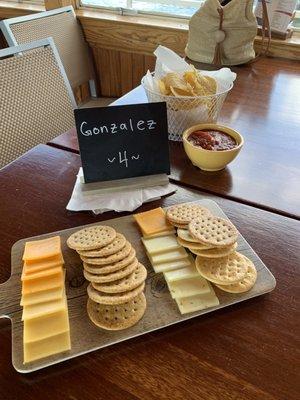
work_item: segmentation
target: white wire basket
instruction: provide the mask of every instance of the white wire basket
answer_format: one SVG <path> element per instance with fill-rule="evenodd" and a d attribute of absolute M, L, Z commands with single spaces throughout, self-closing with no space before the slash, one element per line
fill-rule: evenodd
<path fill-rule="evenodd" d="M 188 128 L 194 125 L 202 123 L 215 123 L 217 120 L 228 92 L 232 89 L 233 83 L 228 84 L 218 83 L 218 93 L 214 95 L 191 97 L 187 96 L 177 97 L 164 95 L 149 89 L 145 83 L 145 77 L 143 77 L 141 83 L 146 93 L 149 102 L 166 102 L 167 108 L 168 124 L 169 140 L 176 141 L 182 141 L 182 133 Z"/>

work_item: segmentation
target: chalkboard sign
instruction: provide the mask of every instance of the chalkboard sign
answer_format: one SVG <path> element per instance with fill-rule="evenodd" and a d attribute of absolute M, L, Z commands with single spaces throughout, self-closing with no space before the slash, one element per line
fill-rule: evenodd
<path fill-rule="evenodd" d="M 120 179 L 157 174 L 170 173 L 167 120 L 166 103 L 147 103 L 141 104 L 95 108 L 78 109 L 74 111 L 85 183 Z"/>

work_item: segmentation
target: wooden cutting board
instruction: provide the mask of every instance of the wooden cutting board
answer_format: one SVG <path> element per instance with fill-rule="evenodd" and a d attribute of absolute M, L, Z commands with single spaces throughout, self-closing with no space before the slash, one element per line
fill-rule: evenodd
<path fill-rule="evenodd" d="M 238 243 L 238 250 L 252 260 L 256 267 L 258 274 L 257 281 L 252 290 L 243 294 L 229 294 L 214 287 L 220 302 L 219 306 L 184 315 L 180 314 L 176 303 L 171 297 L 162 274 L 155 274 L 147 257 L 140 239 L 141 235 L 132 215 L 100 222 L 114 228 L 126 236 L 136 250 L 138 259 L 145 265 L 148 271 L 145 292 L 147 300 L 147 308 L 144 316 L 138 324 L 126 330 L 117 332 L 99 329 L 89 320 L 86 310 L 87 297 L 86 290 L 88 282 L 84 279 L 81 261 L 77 253 L 67 247 L 66 242 L 68 236 L 84 226 L 64 230 L 21 240 L 15 243 L 11 252 L 11 278 L 0 286 L 0 317 L 10 318 L 12 323 L 12 362 L 16 370 L 23 373 L 31 372 L 128 339 L 183 321 L 214 311 L 269 292 L 275 288 L 276 282 L 274 277 L 243 237 L 239 234 Z M 68 351 L 24 365 L 23 360 L 23 325 L 21 321 L 22 309 L 20 305 L 21 293 L 21 284 L 20 277 L 22 270 L 22 258 L 25 242 L 29 240 L 46 238 L 55 235 L 60 235 L 66 270 L 66 287 L 68 302 L 72 349 Z M 196 202 L 207 207 L 214 215 L 227 218 L 223 212 L 216 203 L 210 200 L 201 200 Z"/>

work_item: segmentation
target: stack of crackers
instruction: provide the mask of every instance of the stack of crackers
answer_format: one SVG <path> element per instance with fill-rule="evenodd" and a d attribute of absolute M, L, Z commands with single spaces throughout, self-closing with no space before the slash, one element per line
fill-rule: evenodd
<path fill-rule="evenodd" d="M 87 306 L 88 314 L 93 323 L 104 329 L 111 330 L 119 330 L 131 327 L 141 319 L 146 309 L 146 299 L 144 294 L 145 282 L 147 276 L 147 272 L 144 266 L 137 260 L 135 250 L 122 234 L 115 231 L 112 227 L 98 225 L 83 229 L 71 235 L 68 239 L 67 243 L 69 247 L 76 250 L 79 254 L 83 262 L 84 272 L 84 276 L 90 283 L 87 289 L 89 298 Z"/>
<path fill-rule="evenodd" d="M 209 210 L 197 204 L 188 203 L 170 207 L 167 211 L 167 218 L 170 223 L 177 228 L 178 242 L 197 256 L 196 259 L 196 266 L 198 271 L 202 277 L 215 284 L 218 288 L 230 293 L 242 293 L 251 289 L 254 285 L 257 277 L 257 273 L 254 265 L 247 257 L 236 251 L 237 245 L 238 232 L 234 225 L 229 221 L 219 217 L 213 216 Z"/>

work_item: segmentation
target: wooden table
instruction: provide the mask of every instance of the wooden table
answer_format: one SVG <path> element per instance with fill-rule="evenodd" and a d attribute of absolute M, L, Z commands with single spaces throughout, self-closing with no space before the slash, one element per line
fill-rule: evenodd
<path fill-rule="evenodd" d="M 300 91 L 299 66 L 296 62 L 278 59 L 262 59 L 254 64 L 233 68 L 237 73 L 237 80 L 232 91 L 228 96 L 223 107 L 220 118 L 220 123 L 226 124 L 241 132 L 245 139 L 245 145 L 239 157 L 223 171 L 212 173 L 202 171 L 192 165 L 185 155 L 182 145 L 177 143 L 170 143 L 171 165 L 171 179 L 176 182 L 230 199 L 294 218 L 300 219 L 300 142 L 299 137 L 300 115 L 299 111 L 300 97 Z M 54 139 L 51 144 L 71 151 L 78 152 L 78 144 L 75 130 Z M 134 90 L 112 104 L 116 105 L 147 102 L 146 95 L 141 86 Z"/>
<path fill-rule="evenodd" d="M 297 302 L 300 252 L 299 247 L 300 223 L 295 220 L 222 198 L 178 186 L 176 194 L 143 206 L 141 210 L 197 199 L 205 196 L 217 201 L 276 277 L 278 286 L 272 293 L 208 315 L 89 354 L 26 376 L 17 374 L 11 364 L 11 332 L 9 320 L 0 320 L 1 359 L 0 364 L 0 399 L 13 400 L 98 399 L 204 399 L 227 400 L 238 399 L 295 400 L 299 398 L 299 381 L 297 371 L 297 319 L 299 306 Z M 89 213 L 70 213 L 65 208 L 71 194 L 80 162 L 78 154 L 40 145 L 0 171 L 0 223 L 2 232 L 0 244 L 0 266 L 1 282 L 8 278 L 10 267 L 10 247 L 17 239 L 115 217 L 116 213 L 94 216 Z"/>

